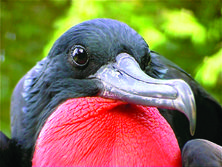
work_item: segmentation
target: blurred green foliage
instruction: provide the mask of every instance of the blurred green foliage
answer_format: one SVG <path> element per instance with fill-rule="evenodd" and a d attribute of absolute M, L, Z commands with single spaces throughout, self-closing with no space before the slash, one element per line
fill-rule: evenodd
<path fill-rule="evenodd" d="M 152 0 L 144 1 L 140 0 L 128 1 L 121 0 L 111 1 L 97 1 L 87 0 L 75 1 L 67 0 L 61 1 L 39 0 L 31 1 L 25 0 L 15 1 L 5 0 L 1 1 L 0 25 L 1 29 L 0 68 L 1 91 L 0 102 L 0 130 L 10 136 L 10 120 L 9 116 L 10 104 L 10 97 L 16 84 L 23 75 L 48 53 L 49 50 L 56 39 L 72 26 L 77 24 L 83 21 L 95 18 L 112 18 L 126 23 L 142 35 L 149 45 L 151 49 L 158 52 L 177 64 L 197 79 L 202 86 L 209 92 L 222 104 L 222 52 L 221 48 L 222 42 L 222 27 L 221 7 L 220 0 L 209 1 L 207 0 L 170 0 L 166 1 L 160 0 Z"/>

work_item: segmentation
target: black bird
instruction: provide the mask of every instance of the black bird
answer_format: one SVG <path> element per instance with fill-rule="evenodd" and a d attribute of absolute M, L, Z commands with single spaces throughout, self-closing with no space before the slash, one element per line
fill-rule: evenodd
<path fill-rule="evenodd" d="M 118 21 L 109 19 L 94 19 L 74 26 L 62 35 L 54 44 L 48 55 L 34 67 L 19 81 L 12 95 L 11 110 L 11 124 L 12 140 L 1 134 L 0 163 L 9 165 L 14 164 L 22 166 L 67 165 L 112 165 L 167 165 L 166 161 L 173 166 L 181 165 L 180 152 L 188 140 L 182 156 L 184 166 L 189 165 L 190 159 L 197 156 L 196 164 L 201 164 L 206 155 L 193 150 L 192 143 L 204 145 L 202 141 L 196 138 L 206 139 L 217 144 L 207 147 L 215 149 L 215 145 L 222 145 L 222 108 L 191 76 L 175 64 L 149 49 L 148 45 L 140 35 L 127 25 Z M 221 165 L 221 156 L 217 160 Z M 221 152 L 221 147 L 217 146 Z"/>

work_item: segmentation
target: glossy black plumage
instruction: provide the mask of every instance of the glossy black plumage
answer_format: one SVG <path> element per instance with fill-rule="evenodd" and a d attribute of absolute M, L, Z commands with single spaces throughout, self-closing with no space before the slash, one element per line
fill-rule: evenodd
<path fill-rule="evenodd" d="M 211 142 L 207 140 L 199 139 L 194 139 L 192 140 L 187 142 L 183 149 L 182 155 L 183 157 L 183 166 L 186 167 L 218 167 L 222 166 L 222 151 L 221 153 L 222 147 Z"/>
<path fill-rule="evenodd" d="M 170 61 L 154 52 L 151 52 L 151 65 L 146 67 L 146 73 L 156 78 L 168 79 L 175 78 L 181 78 L 189 84 L 191 88 L 194 93 L 197 109 L 197 125 L 195 135 L 191 137 L 187 128 L 188 124 L 187 120 L 184 117 L 181 113 L 177 112 L 177 113 L 170 111 L 166 112 L 165 109 L 160 109 L 161 114 L 166 118 L 173 128 L 179 142 L 181 149 L 187 140 L 194 138 L 203 138 L 214 142 L 222 146 L 222 109 L 219 103 L 208 94 L 191 76 L 179 67 Z M 164 74 L 160 72 L 164 70 Z M 183 122 L 183 124 L 180 123 Z"/>
<path fill-rule="evenodd" d="M 189 130 L 189 124 L 187 119 L 181 112 L 170 111 L 167 109 L 159 109 L 161 113 L 170 124 L 176 135 L 181 149 L 186 142 L 194 138 L 201 138 L 209 140 L 222 146 L 222 110 L 220 105 L 194 81 L 192 77 L 180 68 L 168 60 L 156 53 L 149 50 L 148 46 L 141 36 L 125 24 L 109 19 L 96 19 L 75 26 L 62 35 L 54 44 L 48 56 L 41 61 L 22 78 L 14 91 L 12 98 L 11 124 L 12 130 L 12 137 L 19 149 L 16 154 L 24 155 L 23 162 L 28 161 L 27 166 L 31 165 L 31 158 L 34 145 L 39 132 L 44 123 L 47 118 L 59 104 L 67 99 L 75 97 L 92 96 L 96 96 L 99 91 L 98 84 L 93 80 L 86 78 L 95 73 L 102 66 L 110 62 L 115 62 L 115 58 L 117 54 L 124 52 L 132 55 L 146 74 L 152 77 L 162 79 L 182 79 L 188 83 L 194 92 L 197 108 L 197 125 L 195 135 L 191 136 Z M 85 47 L 90 56 L 87 66 L 83 67 L 76 67 L 70 59 L 68 52 L 75 45 L 80 45 Z"/>

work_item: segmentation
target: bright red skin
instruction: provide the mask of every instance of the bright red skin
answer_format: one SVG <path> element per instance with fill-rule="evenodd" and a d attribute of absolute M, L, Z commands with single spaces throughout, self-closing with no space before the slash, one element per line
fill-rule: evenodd
<path fill-rule="evenodd" d="M 170 126 L 155 107 L 147 107 L 136 105 L 128 104 L 124 102 L 96 97 L 87 97 L 83 98 L 71 99 L 60 105 L 48 119 L 45 124 L 38 137 L 32 162 L 34 166 L 182 166 L 181 161 L 181 152 L 176 138 L 173 131 Z"/>

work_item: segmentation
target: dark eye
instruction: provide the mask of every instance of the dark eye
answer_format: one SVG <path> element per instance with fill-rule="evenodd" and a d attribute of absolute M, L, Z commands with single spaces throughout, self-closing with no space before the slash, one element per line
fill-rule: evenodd
<path fill-rule="evenodd" d="M 76 46 L 76 48 L 75 46 L 72 52 L 71 51 L 71 56 L 74 63 L 78 66 L 85 66 L 87 63 L 89 59 L 88 53 L 86 52 L 85 48 L 84 48 L 80 46 Z"/>

